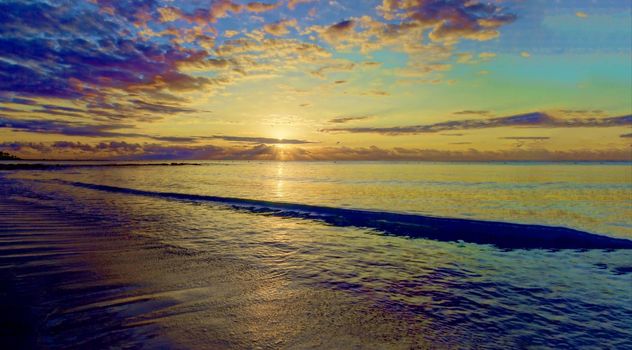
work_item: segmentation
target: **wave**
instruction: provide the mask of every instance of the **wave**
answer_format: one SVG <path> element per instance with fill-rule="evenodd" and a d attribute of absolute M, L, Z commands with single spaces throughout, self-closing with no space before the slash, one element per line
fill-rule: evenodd
<path fill-rule="evenodd" d="M 257 213 L 286 217 L 316 220 L 335 226 L 352 226 L 372 229 L 391 235 L 455 242 L 463 242 L 481 244 L 490 244 L 503 249 L 632 249 L 632 240 L 611 237 L 580 231 L 571 228 L 454 218 L 437 217 L 378 211 L 350 209 L 301 204 L 216 196 L 150 191 L 119 187 L 78 182 L 60 181 L 59 182 L 77 187 L 95 190 L 176 200 L 217 203 L 230 206 L 236 209 Z"/>

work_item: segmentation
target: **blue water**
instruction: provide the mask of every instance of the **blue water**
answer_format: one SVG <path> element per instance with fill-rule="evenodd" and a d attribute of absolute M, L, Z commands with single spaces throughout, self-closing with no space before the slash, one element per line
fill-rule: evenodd
<path fill-rule="evenodd" d="M 584 234 L 627 240 L 631 236 L 632 172 L 629 164 L 459 164 L 428 163 L 280 163 L 217 162 L 196 166 L 174 167 L 73 167 L 59 170 L 15 171 L 3 174 L 4 184 L 0 190 L 4 195 L 53 206 L 69 212 L 103 218 L 111 224 L 134 228 L 129 231 L 190 252 L 236 257 L 302 288 L 323 288 L 349 295 L 349 302 L 373 305 L 386 315 L 373 321 L 387 324 L 394 318 L 405 322 L 393 326 L 393 332 L 425 340 L 437 347 L 478 348 L 632 348 L 632 251 L 621 249 L 540 249 L 561 247 L 552 245 L 503 246 L 499 240 L 484 241 L 470 235 L 479 222 L 487 223 L 482 231 L 499 230 L 494 235 L 518 233 L 528 241 L 540 241 L 560 229 L 581 241 Z M 445 222 L 450 225 L 437 233 L 456 232 L 455 239 L 443 240 L 428 233 Z M 410 218 L 418 227 L 407 227 L 405 218 Z M 325 312 L 317 322 L 330 322 Z M 503 226 L 504 221 L 518 226 Z"/>

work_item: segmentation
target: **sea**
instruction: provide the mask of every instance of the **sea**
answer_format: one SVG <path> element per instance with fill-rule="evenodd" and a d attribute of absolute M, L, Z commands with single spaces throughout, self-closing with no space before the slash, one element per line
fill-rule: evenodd
<path fill-rule="evenodd" d="M 281 314 L 264 310 L 267 333 L 253 327 L 248 338 L 262 348 L 372 348 L 479 348 L 632 349 L 632 163 L 491 162 L 487 163 L 397 162 L 316 162 L 216 161 L 158 162 L 33 162 L 44 166 L 0 171 L 0 196 L 54 209 L 72 216 L 90 218 L 110 227 L 118 227 L 121 240 L 139 237 L 152 242 L 151 249 L 176 249 L 182 257 L 170 256 L 168 260 L 186 272 L 193 260 L 198 271 L 224 269 L 234 261 L 246 270 L 256 271 L 252 284 L 267 280 L 283 281 L 281 290 L 304 291 L 317 290 L 330 296 L 318 303 Z M 129 316 L 158 324 L 173 316 L 213 309 L 214 323 L 202 318 L 187 322 L 219 328 L 252 296 L 242 280 L 228 295 L 208 294 L 200 306 L 189 300 L 170 305 L 167 315 L 156 316 L 158 305 Z M 175 288 L 187 289 L 217 283 L 217 275 L 209 272 Z M 344 337 L 357 339 L 331 344 L 319 338 Z M 213 338 L 244 338 L 227 330 L 225 334 L 214 333 Z M 158 275 L 134 280 L 136 284 L 155 283 Z M 308 319 L 318 332 L 298 327 Z M 380 332 L 380 345 L 370 336 L 370 332 Z M 184 342 L 191 348 L 201 347 L 202 342 Z M 381 329 L 358 332 L 370 324 Z M 68 314 L 59 315 L 58 322 L 67 321 Z M 217 268 L 210 258 L 223 259 Z M 294 304 L 282 298 L 289 309 Z M 209 258 L 192 260 L 192 255 Z M 237 320 L 233 330 L 241 329 Z M 71 333 L 72 324 L 63 330 Z"/>

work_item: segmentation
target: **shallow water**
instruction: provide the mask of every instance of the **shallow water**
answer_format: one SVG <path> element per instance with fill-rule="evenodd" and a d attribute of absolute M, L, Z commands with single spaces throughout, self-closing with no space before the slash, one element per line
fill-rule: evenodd
<path fill-rule="evenodd" d="M 217 203 L 160 198 L 94 190 L 67 184 L 77 182 L 151 191 L 216 196 L 439 216 L 561 226 L 617 237 L 632 237 L 631 221 L 632 170 L 629 164 L 472 164 L 414 163 L 335 163 L 215 162 L 199 166 L 173 167 L 72 168 L 56 171 L 21 171 L 4 174 L 3 194 L 61 208 L 67 212 L 101 218 L 118 227 L 129 227 L 129 232 L 190 253 L 234 257 L 266 271 L 260 277 L 281 278 L 297 286 L 334 291 L 350 297 L 348 302 L 372 304 L 388 316 L 373 321 L 387 323 L 404 319 L 404 324 L 394 324 L 391 330 L 435 344 L 465 348 L 547 347 L 562 348 L 594 347 L 603 348 L 632 348 L 632 252 L 628 250 L 502 250 L 490 245 L 446 242 L 384 235 L 377 231 L 353 226 L 343 227 L 298 217 L 280 217 L 267 212 L 253 213 Z M 326 314 L 313 317 L 320 323 L 332 322 Z"/>
<path fill-rule="evenodd" d="M 632 238 L 632 224 L 628 219 L 632 214 L 632 163 L 443 163 L 405 162 L 395 163 L 361 162 L 207 162 L 200 166 L 174 167 L 75 168 L 54 172 L 32 172 L 25 176 L 43 179 L 58 179 L 152 191 L 210 195 L 337 207 L 422 214 L 427 215 L 501 221 L 569 227 L 595 233 Z"/>

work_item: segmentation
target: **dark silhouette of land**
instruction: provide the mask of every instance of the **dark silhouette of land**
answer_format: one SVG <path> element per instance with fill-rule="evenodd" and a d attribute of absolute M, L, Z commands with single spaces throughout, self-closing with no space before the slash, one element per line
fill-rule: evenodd
<path fill-rule="evenodd" d="M 21 160 L 21 159 L 15 156 L 5 152 L 1 152 L 0 150 L 0 160 Z"/>
<path fill-rule="evenodd" d="M 0 170 L 59 170 L 71 168 L 113 167 L 130 167 L 153 166 L 198 166 L 202 164 L 198 163 L 173 163 L 117 163 L 95 164 L 58 164 L 36 163 L 10 164 L 0 164 Z"/>

